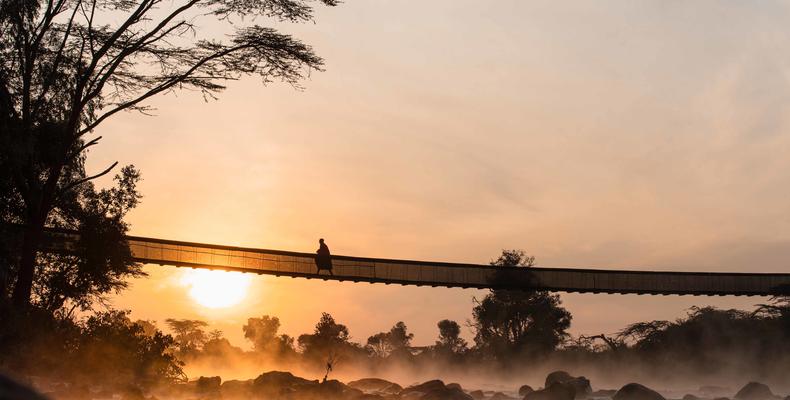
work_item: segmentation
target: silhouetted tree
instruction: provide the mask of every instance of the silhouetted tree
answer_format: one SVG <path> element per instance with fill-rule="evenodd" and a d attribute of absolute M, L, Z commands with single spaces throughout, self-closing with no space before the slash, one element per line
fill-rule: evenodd
<path fill-rule="evenodd" d="M 136 188 L 140 174 L 132 167 L 124 167 L 115 178 L 115 186 L 108 189 L 97 190 L 91 182 L 87 182 L 63 195 L 48 220 L 48 226 L 72 229 L 80 233 L 79 239 L 70 253 L 42 253 L 37 256 L 36 273 L 32 282 L 33 304 L 52 313 L 68 317 L 75 308 L 85 311 L 102 302 L 107 294 L 125 289 L 129 278 L 144 275 L 140 265 L 134 262 L 125 237 L 128 228 L 124 220 L 125 215 L 138 204 L 140 196 Z M 17 209 L 6 214 L 3 219 L 12 222 L 23 222 Z M 9 263 L 5 269 L 9 277 L 17 277 L 19 270 L 16 263 Z M 7 195 L 0 192 L 0 197 Z"/>
<path fill-rule="evenodd" d="M 342 356 L 355 346 L 350 342 L 349 330 L 345 325 L 337 323 L 331 315 L 327 313 L 323 313 L 312 334 L 303 334 L 298 337 L 297 342 L 303 354 L 307 359 L 317 361 L 324 361 L 330 355 L 335 358 Z"/>
<path fill-rule="evenodd" d="M 182 365 L 169 351 L 174 343 L 173 338 L 157 330 L 153 335 L 146 335 L 143 326 L 133 322 L 128 318 L 129 311 L 120 311 L 113 310 L 92 315 L 85 322 L 75 350 L 63 360 L 80 367 L 71 369 L 74 374 L 80 375 L 77 381 L 111 383 L 119 387 L 131 384 L 147 386 L 152 386 L 162 381 L 183 379 Z"/>
<path fill-rule="evenodd" d="M 158 0 L 9 0 L 0 2 L 0 149 L 0 190 L 4 190 L 0 208 L 16 211 L 2 222 L 23 223 L 22 240 L 11 265 L 4 266 L 6 270 L 14 269 L 14 275 L 0 278 L 0 299 L 5 299 L 10 289 L 15 304 L 24 308 L 30 303 L 37 272 L 36 262 L 44 231 L 56 210 L 68 208 L 69 199 L 88 182 L 110 172 L 117 163 L 92 175 L 85 171 L 86 152 L 102 138 L 90 135 L 104 121 L 122 111 L 148 112 L 147 101 L 154 96 L 184 89 L 198 90 L 211 99 L 224 88 L 223 83 L 247 75 L 257 75 L 265 82 L 277 79 L 296 85 L 309 71 L 321 69 L 322 59 L 315 55 L 310 47 L 274 29 L 253 24 L 257 17 L 269 17 L 279 21 L 300 22 L 313 20 L 312 8 L 307 0 L 185 0 L 174 2 Z M 212 39 L 203 36 L 217 29 L 204 29 L 210 21 L 227 23 L 229 34 Z M 323 4 L 334 5 L 336 0 L 322 0 Z"/>
<path fill-rule="evenodd" d="M 205 321 L 184 319 L 166 319 L 166 323 L 170 329 L 174 334 L 174 339 L 178 354 L 183 357 L 199 351 L 207 341 L 207 336 L 203 328 L 209 325 Z"/>
<path fill-rule="evenodd" d="M 467 348 L 467 343 L 464 339 L 460 337 L 461 329 L 459 324 L 454 321 L 445 319 L 437 323 L 439 330 L 439 335 L 433 349 L 440 355 L 449 355 L 447 356 L 463 353 Z"/>
<path fill-rule="evenodd" d="M 138 320 L 134 322 L 134 323 L 138 325 L 143 329 L 143 333 L 148 336 L 153 336 L 158 330 L 158 329 L 155 322 L 150 320 Z"/>
<path fill-rule="evenodd" d="M 244 355 L 244 351 L 240 348 L 232 345 L 228 339 L 224 337 L 222 331 L 218 330 L 213 330 L 208 333 L 208 339 L 204 342 L 199 356 L 211 358 L 212 365 L 216 365 L 222 363 L 232 363 Z M 198 354 L 192 354 L 196 356 Z"/>
<path fill-rule="evenodd" d="M 380 332 L 368 338 L 366 348 L 374 357 L 385 358 L 393 354 L 403 354 L 407 353 L 414 335 L 408 332 L 407 327 L 404 322 L 399 321 L 387 332 Z"/>
<path fill-rule="evenodd" d="M 500 289 L 494 289 L 481 300 L 476 302 L 473 313 L 472 327 L 476 330 L 475 341 L 477 350 L 487 356 L 503 362 L 520 355 L 544 355 L 555 349 L 567 335 L 566 331 L 570 326 L 571 314 L 561 306 L 561 301 L 558 295 L 551 294 L 545 291 L 519 291 Z M 534 257 L 529 257 L 521 250 L 504 250 L 498 259 L 491 262 L 492 266 L 509 267 L 530 267 L 534 262 Z"/>
<path fill-rule="evenodd" d="M 781 301 L 770 304 L 779 308 L 767 313 L 761 307 L 751 313 L 735 309 L 723 310 L 711 307 L 691 307 L 686 317 L 671 321 L 656 321 L 631 324 L 618 334 L 618 339 L 631 343 L 631 351 L 642 359 L 649 359 L 658 370 L 670 368 L 674 374 L 707 374 L 714 375 L 724 370 L 735 371 L 757 377 L 778 376 L 783 369 L 790 364 L 790 333 L 782 318 L 784 312 Z"/>

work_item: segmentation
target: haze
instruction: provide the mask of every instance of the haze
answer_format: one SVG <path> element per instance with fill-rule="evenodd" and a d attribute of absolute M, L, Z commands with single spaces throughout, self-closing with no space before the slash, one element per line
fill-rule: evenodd
<path fill-rule="evenodd" d="M 141 167 L 143 203 L 131 216 L 132 234 L 220 244 L 313 251 L 322 236 L 335 254 L 485 263 L 505 248 L 521 248 L 536 256 L 540 266 L 729 271 L 787 271 L 790 231 L 789 104 L 790 10 L 786 2 L 589 1 L 571 4 L 514 1 L 484 2 L 451 0 L 425 2 L 387 1 L 348 1 L 340 7 L 317 9 L 317 24 L 283 27 L 313 46 L 326 61 L 326 71 L 313 74 L 300 91 L 276 82 L 263 86 L 256 78 L 234 82 L 218 101 L 206 101 L 196 92 L 155 99 L 156 117 L 126 114 L 103 125 L 104 142 L 89 158 L 89 169 L 96 170 L 115 160 Z M 484 291 L 418 288 L 254 276 L 240 306 L 208 308 L 191 299 L 179 269 L 147 265 L 151 278 L 134 281 L 132 289 L 115 298 L 113 304 L 143 319 L 200 318 L 223 330 L 235 345 L 244 345 L 240 327 L 248 316 L 279 315 L 285 334 L 307 333 L 325 310 L 347 325 L 358 342 L 402 319 L 416 335 L 415 345 L 433 343 L 438 319 L 469 319 L 473 296 L 482 297 Z M 691 304 L 750 308 L 762 298 L 703 298 L 563 294 L 565 305 L 574 316 L 571 333 L 610 333 L 636 320 L 678 318 Z"/>

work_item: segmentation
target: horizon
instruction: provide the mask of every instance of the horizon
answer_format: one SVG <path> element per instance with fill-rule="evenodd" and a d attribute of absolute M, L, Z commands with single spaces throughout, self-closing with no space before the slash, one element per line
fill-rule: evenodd
<path fill-rule="evenodd" d="M 197 93 L 155 98 L 156 117 L 123 114 L 105 124 L 105 141 L 89 157 L 88 170 L 97 170 L 115 160 L 141 168 L 143 202 L 130 216 L 131 234 L 244 246 L 313 251 L 318 237 L 326 237 L 334 253 L 486 264 L 504 248 L 520 248 L 536 256 L 538 265 L 625 268 L 767 272 L 787 271 L 785 259 L 790 255 L 786 150 L 790 144 L 786 120 L 790 91 L 781 69 L 790 65 L 786 7 L 767 2 L 747 7 L 729 3 L 612 2 L 608 7 L 509 2 L 496 9 L 474 3 L 427 3 L 423 14 L 410 13 L 396 2 L 365 4 L 349 2 L 339 7 L 316 10 L 317 23 L 283 27 L 311 44 L 326 61 L 325 72 L 312 73 L 300 92 L 276 81 L 264 87 L 253 77 L 231 84 L 217 101 L 204 102 Z M 317 319 L 316 310 L 281 292 L 303 290 L 340 301 L 353 312 L 327 307 L 357 335 L 366 336 L 404 319 L 422 344 L 432 340 L 439 317 L 466 320 L 477 292 L 429 291 L 312 283 L 254 277 L 252 304 L 243 314 L 279 314 L 286 332 L 306 331 Z M 693 304 L 748 309 L 766 299 L 629 297 L 562 295 L 574 318 L 571 332 L 611 332 L 637 320 L 675 319 Z M 156 295 L 173 304 L 173 317 L 207 318 L 226 330 L 237 325 L 242 312 L 229 312 L 234 318 L 191 309 L 185 287 L 172 283 L 175 271 L 133 285 L 115 301 L 116 306 L 132 308 L 139 319 L 162 317 L 158 307 L 132 298 Z M 408 308 L 437 300 L 436 308 L 423 317 L 382 304 L 378 297 L 402 298 Z M 596 307 L 617 309 L 616 316 L 592 311 Z M 373 304 L 379 310 L 364 310 L 354 304 Z M 156 132 L 154 142 L 137 131 Z M 394 17 L 370 24 L 383 13 Z M 487 61 L 472 62 L 475 51 Z M 146 286 L 169 285 L 158 292 Z M 447 15 L 438 22 L 428 15 Z"/>

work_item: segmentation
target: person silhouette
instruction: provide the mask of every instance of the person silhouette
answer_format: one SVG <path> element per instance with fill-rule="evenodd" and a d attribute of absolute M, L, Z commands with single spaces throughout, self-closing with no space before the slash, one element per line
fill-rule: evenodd
<path fill-rule="evenodd" d="M 319 241 L 319 248 L 316 252 L 315 262 L 317 269 L 317 274 L 320 274 L 320 270 L 328 270 L 333 277 L 331 255 L 330 251 L 328 247 L 325 243 L 322 237 Z"/>

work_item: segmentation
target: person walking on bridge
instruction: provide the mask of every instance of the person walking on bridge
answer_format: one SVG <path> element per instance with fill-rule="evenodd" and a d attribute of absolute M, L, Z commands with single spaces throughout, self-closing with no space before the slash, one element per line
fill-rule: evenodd
<path fill-rule="evenodd" d="M 330 251 L 328 247 L 325 243 L 322 237 L 319 241 L 319 248 L 316 252 L 316 256 L 315 261 L 317 268 L 317 274 L 320 274 L 320 270 L 328 270 L 329 274 L 333 276 L 332 266 L 331 255 Z"/>

